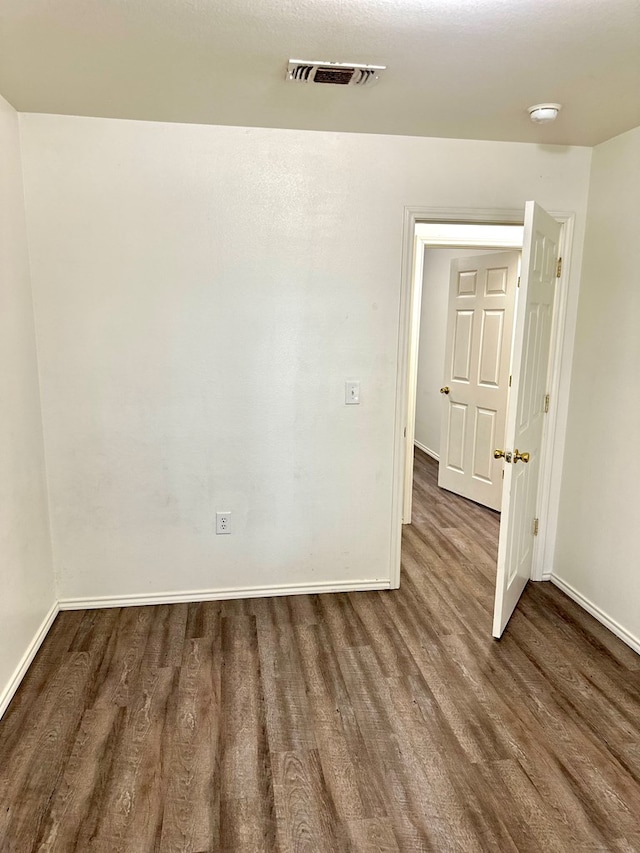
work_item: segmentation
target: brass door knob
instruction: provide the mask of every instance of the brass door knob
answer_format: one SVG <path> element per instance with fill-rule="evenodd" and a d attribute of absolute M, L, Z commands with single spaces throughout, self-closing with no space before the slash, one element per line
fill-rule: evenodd
<path fill-rule="evenodd" d="M 505 450 L 495 449 L 493 454 L 495 459 L 505 458 Z"/>
<path fill-rule="evenodd" d="M 444 386 L 440 388 L 440 393 L 443 394 L 447 394 L 447 396 L 450 392 L 450 390 L 449 386 Z"/>
<path fill-rule="evenodd" d="M 527 464 L 530 460 L 530 454 L 527 452 L 520 453 L 518 449 L 516 448 L 513 455 L 513 461 L 515 465 L 520 460 Z"/>

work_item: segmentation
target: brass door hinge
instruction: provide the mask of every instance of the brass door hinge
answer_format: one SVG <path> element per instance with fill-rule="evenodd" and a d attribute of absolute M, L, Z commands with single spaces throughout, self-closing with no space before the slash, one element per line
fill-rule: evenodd
<path fill-rule="evenodd" d="M 546 394 L 544 400 L 544 412 L 547 413 L 549 412 L 550 402 L 550 394 Z"/>
<path fill-rule="evenodd" d="M 522 277 L 518 276 L 517 282 L 517 286 L 519 289 L 521 282 L 521 278 Z"/>
<path fill-rule="evenodd" d="M 509 380 L 508 384 L 510 388 L 512 384 L 512 375 L 509 376 Z"/>
<path fill-rule="evenodd" d="M 559 257 L 557 263 L 556 278 L 560 278 L 561 277 L 562 269 L 562 257 Z"/>
<path fill-rule="evenodd" d="M 534 518 L 533 523 L 533 536 L 537 536 L 539 532 L 539 520 L 538 518 Z"/>

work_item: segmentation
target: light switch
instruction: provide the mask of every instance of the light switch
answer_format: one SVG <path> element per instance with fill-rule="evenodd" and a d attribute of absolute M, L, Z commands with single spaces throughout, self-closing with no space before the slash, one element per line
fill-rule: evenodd
<path fill-rule="evenodd" d="M 345 405 L 360 405 L 360 381 L 345 381 Z"/>

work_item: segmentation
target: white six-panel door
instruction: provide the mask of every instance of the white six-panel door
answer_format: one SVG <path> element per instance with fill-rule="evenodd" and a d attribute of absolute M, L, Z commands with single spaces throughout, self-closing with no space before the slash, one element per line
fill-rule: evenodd
<path fill-rule="evenodd" d="M 526 202 L 521 281 L 515 321 L 512 367 L 513 378 L 507 416 L 504 444 L 496 447 L 506 455 L 498 461 L 504 466 L 504 480 L 493 628 L 493 636 L 500 637 L 531 574 L 543 428 L 545 415 L 550 343 L 554 303 L 559 240 L 561 225 L 534 202 Z"/>
<path fill-rule="evenodd" d="M 520 252 L 503 252 L 454 260 L 451 265 L 444 376 L 443 380 L 440 460 L 438 484 L 442 487 L 496 510 L 500 509 L 502 496 L 502 464 L 494 458 L 494 448 L 503 441 L 506 419 L 514 308 L 520 260 Z"/>

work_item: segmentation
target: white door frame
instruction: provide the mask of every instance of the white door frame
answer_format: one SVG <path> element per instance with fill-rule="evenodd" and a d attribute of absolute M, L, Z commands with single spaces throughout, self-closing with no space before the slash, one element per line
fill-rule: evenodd
<path fill-rule="evenodd" d="M 411 522 L 413 495 L 412 473 L 413 469 L 413 458 L 409 451 L 415 444 L 415 428 L 417 397 L 418 356 L 421 320 L 421 305 L 423 285 L 424 257 L 424 250 L 430 248 L 458 248 L 503 251 L 522 251 L 522 240 L 517 243 L 505 239 L 492 241 L 486 237 L 479 241 L 454 239 L 450 237 L 423 237 L 415 234 L 412 266 L 413 272 L 413 280 L 411 286 L 411 299 L 408 355 L 406 440 L 405 444 L 404 479 L 402 517 L 403 525 Z"/>
<path fill-rule="evenodd" d="M 522 209 L 483 209 L 406 207 L 404 213 L 403 246 L 399 318 L 391 518 L 391 586 L 396 589 L 400 584 L 402 529 L 405 488 L 405 472 L 409 435 L 412 442 L 415 433 L 416 361 L 414 355 L 417 344 L 417 320 L 421 298 L 420 283 L 414 275 L 416 242 L 415 227 L 418 222 L 485 224 L 523 224 L 524 204 Z M 563 359 L 563 341 L 568 318 L 570 267 L 575 215 L 570 212 L 549 211 L 562 225 L 560 252 L 563 259 L 562 273 L 557 285 L 553 319 L 548 391 L 551 397 L 551 404 L 543 435 L 538 506 L 539 534 L 535 543 L 531 576 L 533 580 L 542 580 L 550 575 L 552 558 L 555 546 L 557 503 L 562 465 L 551 466 L 554 457 L 561 462 L 564 437 L 558 430 L 558 400 L 560 387 L 568 377 L 570 369 L 569 359 Z M 577 299 L 571 301 L 572 315 L 577 311 Z M 571 326 L 575 326 L 575 316 L 571 316 Z"/>

